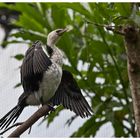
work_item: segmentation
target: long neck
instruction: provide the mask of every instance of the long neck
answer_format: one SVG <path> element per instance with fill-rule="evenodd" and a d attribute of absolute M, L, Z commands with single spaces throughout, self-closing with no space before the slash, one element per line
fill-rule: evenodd
<path fill-rule="evenodd" d="M 47 51 L 50 56 L 51 61 L 57 64 L 62 67 L 63 63 L 63 54 L 60 49 L 59 49 L 54 45 L 55 46 L 51 46 L 47 45 Z"/>

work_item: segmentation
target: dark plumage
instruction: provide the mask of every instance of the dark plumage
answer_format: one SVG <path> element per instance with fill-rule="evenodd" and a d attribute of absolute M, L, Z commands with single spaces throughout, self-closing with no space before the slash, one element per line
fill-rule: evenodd
<path fill-rule="evenodd" d="M 72 75 L 69 71 L 63 70 L 63 74 L 62 77 L 61 82 L 55 94 L 51 100 L 51 101 L 53 104 L 54 105 L 58 105 L 62 104 L 65 108 L 70 109 L 70 110 L 75 112 L 77 116 L 78 115 L 82 117 L 82 118 L 90 116 L 92 113 L 90 112 L 93 112 L 91 108 L 85 99 L 81 92 L 80 88 L 79 88 L 77 83 L 75 79 L 74 79 Z"/>
<path fill-rule="evenodd" d="M 23 63 L 21 67 L 21 82 L 23 86 L 25 94 L 27 92 L 31 92 L 38 91 L 39 87 L 39 81 L 40 83 L 43 77 L 43 72 L 44 72 L 50 67 L 52 63 L 48 56 L 46 55 L 42 49 L 42 45 L 40 41 L 36 41 L 27 51 L 25 55 L 25 57 L 23 61 Z"/>

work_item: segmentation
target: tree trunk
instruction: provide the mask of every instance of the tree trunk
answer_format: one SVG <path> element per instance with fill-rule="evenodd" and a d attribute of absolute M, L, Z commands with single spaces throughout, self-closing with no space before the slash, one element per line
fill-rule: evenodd
<path fill-rule="evenodd" d="M 134 114 L 135 118 L 137 133 L 137 137 L 140 137 L 140 32 L 138 28 L 133 26 L 127 26 L 124 28 L 125 38 L 125 39 L 127 58 L 128 74 L 129 78 L 131 91 L 133 103 Z"/>

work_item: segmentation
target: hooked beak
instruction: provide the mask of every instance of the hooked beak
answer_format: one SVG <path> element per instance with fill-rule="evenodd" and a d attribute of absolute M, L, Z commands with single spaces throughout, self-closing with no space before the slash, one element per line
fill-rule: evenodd
<path fill-rule="evenodd" d="M 66 31 L 67 33 L 68 29 L 67 27 L 63 29 L 57 34 L 60 36 L 62 36 Z"/>

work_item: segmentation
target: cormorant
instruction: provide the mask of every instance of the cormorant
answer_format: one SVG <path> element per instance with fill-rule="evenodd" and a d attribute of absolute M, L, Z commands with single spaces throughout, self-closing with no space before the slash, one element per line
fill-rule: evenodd
<path fill-rule="evenodd" d="M 47 45 L 45 46 L 44 47 L 40 41 L 36 41 L 26 52 L 21 68 L 21 81 L 24 91 L 20 97 L 19 98 L 17 105 L 7 113 L 4 117 L 0 119 L 0 128 L 2 129 L 6 129 L 12 122 L 15 123 L 21 113 L 26 106 L 31 105 L 50 104 L 53 108 L 53 106 L 62 104 L 65 108 L 69 109 L 74 112 L 78 115 L 82 117 L 87 117 L 91 115 L 92 114 L 92 110 L 88 103 L 85 99 L 81 92 L 80 88 L 79 88 L 77 83 L 70 72 L 62 69 L 63 63 L 63 54 L 60 49 L 58 49 L 55 45 L 57 42 L 61 37 L 67 30 L 69 29 L 66 28 L 62 29 L 58 29 L 53 31 L 48 34 L 47 41 Z"/>

